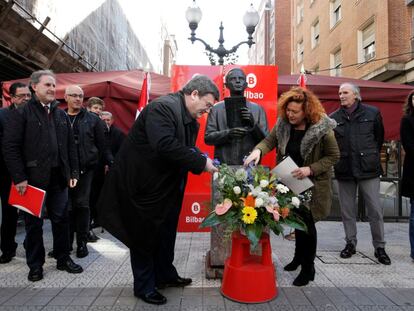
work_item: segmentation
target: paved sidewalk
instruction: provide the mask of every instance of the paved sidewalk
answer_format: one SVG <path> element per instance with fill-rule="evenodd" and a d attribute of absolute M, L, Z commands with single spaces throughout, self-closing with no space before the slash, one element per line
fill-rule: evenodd
<path fill-rule="evenodd" d="M 277 279 L 279 294 L 275 300 L 262 304 L 238 304 L 222 297 L 220 293 L 220 280 L 205 280 L 204 275 L 204 266 L 205 254 L 209 247 L 209 233 L 180 233 L 177 238 L 176 253 L 176 265 L 182 276 L 194 278 L 192 285 L 183 289 L 169 289 L 160 291 L 168 298 L 168 304 L 159 307 L 146 304 L 132 295 L 132 278 L 128 250 L 106 232 L 102 233 L 95 229 L 101 239 L 96 243 L 88 244 L 90 255 L 82 259 L 73 258 L 84 267 L 85 271 L 81 274 L 73 275 L 55 269 L 55 260 L 47 258 L 44 267 L 44 278 L 41 282 L 32 283 L 27 280 L 28 269 L 25 263 L 23 245 L 24 233 L 20 232 L 17 237 L 19 244 L 17 256 L 10 264 L 0 265 L 0 310 L 201 310 L 373 310 L 414 310 L 414 264 L 409 256 L 408 223 L 385 223 L 386 249 L 392 260 L 392 266 L 385 266 L 378 263 L 375 258 L 367 223 L 358 223 L 358 238 L 357 255 L 349 259 L 340 259 L 339 252 L 344 246 L 342 223 L 338 222 L 322 222 L 317 224 L 318 234 L 318 250 L 316 262 L 316 280 L 305 287 L 298 288 L 291 285 L 298 272 L 285 272 L 282 267 L 292 259 L 294 243 L 272 235 L 273 260 L 277 270 Z M 51 238 L 50 225 L 46 222 L 44 238 L 48 251 L 51 247 Z"/>

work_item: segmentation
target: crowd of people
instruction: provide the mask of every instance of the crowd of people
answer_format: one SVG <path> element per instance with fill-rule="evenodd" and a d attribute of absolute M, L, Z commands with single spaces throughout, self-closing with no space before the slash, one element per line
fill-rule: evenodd
<path fill-rule="evenodd" d="M 126 136 L 115 126 L 112 114 L 104 109 L 105 104 L 101 98 L 89 97 L 84 107 L 84 91 L 80 86 L 72 85 L 66 88 L 64 98 L 68 108 L 61 110 L 55 96 L 56 80 L 54 73 L 45 69 L 31 74 L 29 86 L 19 82 L 10 85 L 11 106 L 0 109 L 0 190 L 2 206 L 1 249 L 0 264 L 6 264 L 16 256 L 16 239 L 17 209 L 7 204 L 11 186 L 23 195 L 29 185 L 46 190 L 44 213 L 51 221 L 54 247 L 48 254 L 56 260 L 56 268 L 71 273 L 82 273 L 83 268 L 72 260 L 70 254 L 76 241 L 75 257 L 82 258 L 89 255 L 87 243 L 98 240 L 92 229 L 101 225 L 130 249 L 131 266 L 134 279 L 134 295 L 151 304 L 164 304 L 168 299 L 157 290 L 167 287 L 182 287 L 191 284 L 192 280 L 180 276 L 173 264 L 177 226 L 185 189 L 188 173 L 217 172 L 214 162 L 195 146 L 199 128 L 198 118 L 209 112 L 204 139 L 206 143 L 215 147 L 215 157 L 228 165 L 245 165 L 258 164 L 263 156 L 273 149 L 277 150 L 278 161 L 289 155 L 299 167 L 291 173 L 297 179 L 310 178 L 314 184 L 311 200 L 300 214 L 308 231 L 295 230 L 295 252 L 292 261 L 283 268 L 287 271 L 302 269 L 293 282 L 294 286 L 304 286 L 315 279 L 314 261 L 317 247 L 317 235 L 315 223 L 329 215 L 332 202 L 332 170 L 338 183 L 339 200 L 345 235 L 345 248 L 338 254 L 345 259 L 356 255 L 357 239 L 357 188 L 361 191 L 368 214 L 375 256 L 380 264 L 391 265 L 391 260 L 385 250 L 383 212 L 379 200 L 380 177 L 382 173 L 381 160 L 381 149 L 384 139 L 384 126 L 379 108 L 363 104 L 358 85 L 343 83 L 339 89 L 340 108 L 328 116 L 316 95 L 306 88 L 295 87 L 281 95 L 278 104 L 278 119 L 272 130 L 268 132 L 266 114 L 262 107 L 246 100 L 243 94 L 247 86 L 245 73 L 239 67 L 227 72 L 225 83 L 231 95 L 222 102 L 215 104 L 219 97 L 218 88 L 210 78 L 197 74 L 178 92 L 157 98 L 145 107 Z M 401 122 L 401 141 L 406 153 L 402 183 L 402 195 L 409 197 L 411 204 L 410 227 L 411 258 L 414 258 L 414 97 L 412 92 L 404 106 L 404 116 Z M 26 236 L 24 242 L 29 281 L 35 282 L 42 279 L 45 250 L 43 243 L 43 219 L 24 212 Z"/>

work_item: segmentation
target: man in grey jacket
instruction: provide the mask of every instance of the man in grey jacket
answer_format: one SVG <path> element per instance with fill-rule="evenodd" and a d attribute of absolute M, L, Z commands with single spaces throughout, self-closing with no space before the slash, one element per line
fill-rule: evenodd
<path fill-rule="evenodd" d="M 233 68 L 227 74 L 225 80 L 225 86 L 230 90 L 230 97 L 226 98 L 222 101 L 214 105 L 208 117 L 204 139 L 206 144 L 215 146 L 214 157 L 222 163 L 230 165 L 242 165 L 244 157 L 268 134 L 267 121 L 264 109 L 260 106 L 254 103 L 247 101 L 243 93 L 247 86 L 246 77 L 245 73 L 239 68 Z"/>

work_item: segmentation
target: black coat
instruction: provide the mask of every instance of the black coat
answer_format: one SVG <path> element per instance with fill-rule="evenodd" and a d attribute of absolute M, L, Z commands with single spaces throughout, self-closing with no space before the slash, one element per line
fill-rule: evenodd
<path fill-rule="evenodd" d="M 400 132 L 400 136 L 401 140 L 405 153 L 405 157 L 403 166 L 402 187 L 401 194 L 407 197 L 414 198 L 414 115 L 404 115 L 401 121 Z"/>
<path fill-rule="evenodd" d="M 338 180 L 365 179 L 379 177 L 382 173 L 380 158 L 380 152 L 384 139 L 384 129 L 381 114 L 378 108 L 358 102 L 356 110 L 349 117 L 344 108 L 340 108 L 329 116 L 337 122 L 337 126 L 334 130 L 336 139 L 340 150 L 340 161 L 334 166 L 335 172 L 335 176 Z"/>
<path fill-rule="evenodd" d="M 203 171 L 206 163 L 206 158 L 194 148 L 199 126 L 198 122 L 190 116 L 186 108 L 183 94 L 179 92 L 158 98 L 145 107 L 134 124 L 117 155 L 113 166 L 106 178 L 97 207 L 99 221 L 101 225 L 122 242 L 129 247 L 134 246 L 151 253 L 157 245 L 159 238 L 160 228 L 164 225 L 168 211 L 173 208 L 181 207 L 188 171 L 199 174 Z"/>
<path fill-rule="evenodd" d="M 10 107 L 0 109 L 0 184 L 10 186 L 11 180 L 10 175 L 3 157 L 3 153 L 2 150 L 4 130 L 5 126 L 8 122 L 7 120 L 11 111 L 15 109 L 14 105 L 8 106 Z"/>
<path fill-rule="evenodd" d="M 115 157 L 119 150 L 126 136 L 120 129 L 113 125 L 112 125 L 109 130 L 105 133 L 107 143 L 113 157 Z"/>
<path fill-rule="evenodd" d="M 105 125 L 102 121 L 96 114 L 89 112 L 83 107 L 80 112 L 76 115 L 76 119 L 74 119 L 72 128 L 74 133 L 75 141 L 77 148 L 79 163 L 79 168 L 81 172 L 84 172 L 94 168 L 98 163 L 101 155 L 105 164 L 111 164 L 113 161 L 113 157 L 106 143 L 105 136 Z"/>
<path fill-rule="evenodd" d="M 48 117 L 39 101 L 34 96 L 22 109 L 14 110 L 10 113 L 8 123 L 5 128 L 3 140 L 3 156 L 12 179 L 15 184 L 28 180 L 29 184 L 43 189 L 47 188 L 49 183 L 51 170 L 50 151 L 50 145 L 49 122 Z M 51 105 L 49 118 L 53 118 L 56 134 L 58 153 L 58 164 L 61 170 L 62 179 L 61 187 L 65 186 L 70 178 L 79 178 L 78 167 L 78 161 L 74 142 L 68 118 L 65 112 L 57 107 L 59 102 L 55 101 Z"/>

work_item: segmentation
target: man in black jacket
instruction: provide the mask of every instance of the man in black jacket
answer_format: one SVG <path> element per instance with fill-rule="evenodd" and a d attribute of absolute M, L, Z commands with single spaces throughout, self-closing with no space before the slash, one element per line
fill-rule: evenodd
<path fill-rule="evenodd" d="M 11 101 L 11 105 L 6 108 L 0 109 L 0 194 L 2 211 L 1 234 L 0 232 L 1 240 L 0 247 L 2 254 L 0 257 L 0 264 L 9 263 L 16 254 L 17 243 L 15 241 L 16 230 L 18 215 L 16 207 L 8 205 L 8 199 L 10 191 L 11 182 L 11 178 L 4 161 L 1 150 L 2 146 L 3 129 L 7 121 L 8 114 L 13 110 L 22 108 L 31 98 L 31 94 L 27 85 L 20 82 L 15 82 L 10 86 L 9 90 Z"/>
<path fill-rule="evenodd" d="M 342 220 L 344 225 L 346 245 L 339 255 L 343 258 L 348 258 L 356 253 L 357 237 L 356 219 L 357 211 L 356 199 L 358 187 L 362 193 L 367 210 L 375 254 L 381 264 L 388 265 L 392 263 L 385 251 L 383 212 L 381 208 L 379 198 L 380 176 L 382 172 L 380 157 L 380 152 L 384 139 L 384 129 L 380 111 L 375 107 L 362 104 L 359 88 L 351 83 L 343 83 L 339 89 L 339 95 L 342 107 L 332 113 L 330 117 L 337 121 L 337 126 L 334 130 L 341 154 L 340 160 L 335 166 L 335 176 L 338 181 L 338 186 Z"/>
<path fill-rule="evenodd" d="M 192 279 L 180 277 L 173 264 L 176 233 L 188 172 L 200 174 L 204 171 L 211 172 L 217 171 L 212 161 L 194 147 L 199 127 L 197 119 L 209 111 L 219 96 L 218 88 L 207 76 L 197 75 L 190 80 L 182 91 L 157 98 L 144 108 L 128 134 L 105 181 L 98 204 L 98 214 L 101 225 L 130 248 L 131 263 L 134 279 L 134 294 L 150 304 L 165 304 L 167 299 L 155 289 L 167 287 L 182 287 L 190 284 Z"/>
<path fill-rule="evenodd" d="M 89 228 L 90 213 L 89 200 L 94 169 L 98 163 L 101 154 L 104 158 L 105 164 L 110 164 L 113 160 L 105 144 L 104 128 L 104 124 L 98 116 L 82 107 L 84 94 L 82 89 L 79 86 L 73 85 L 66 88 L 65 95 L 65 99 L 67 103 L 67 113 L 70 125 L 73 132 L 79 162 L 80 178 L 76 187 L 69 190 L 70 218 L 71 235 L 73 240 L 73 232 L 76 232 L 76 236 L 77 248 L 76 253 L 77 257 L 82 258 L 88 256 L 87 239 Z"/>
<path fill-rule="evenodd" d="M 5 128 L 3 143 L 3 153 L 6 164 L 16 188 L 20 194 L 25 194 L 28 184 L 46 190 L 45 206 L 52 224 L 53 244 L 58 270 L 64 270 L 70 273 L 79 273 L 83 271 L 82 267 L 74 263 L 69 255 L 69 221 L 67 204 L 68 200 L 68 185 L 75 188 L 78 177 L 78 171 L 76 151 L 68 119 L 66 113 L 57 107 L 58 103 L 55 99 L 55 92 L 56 82 L 54 74 L 49 70 L 35 71 L 30 78 L 31 87 L 34 91 L 34 96 L 23 108 L 12 112 Z M 43 243 L 43 219 L 25 212 L 25 221 L 26 237 L 24 242 L 27 263 L 30 269 L 28 279 L 34 282 L 43 279 L 43 271 L 42 267 L 45 261 L 45 251 Z"/>

